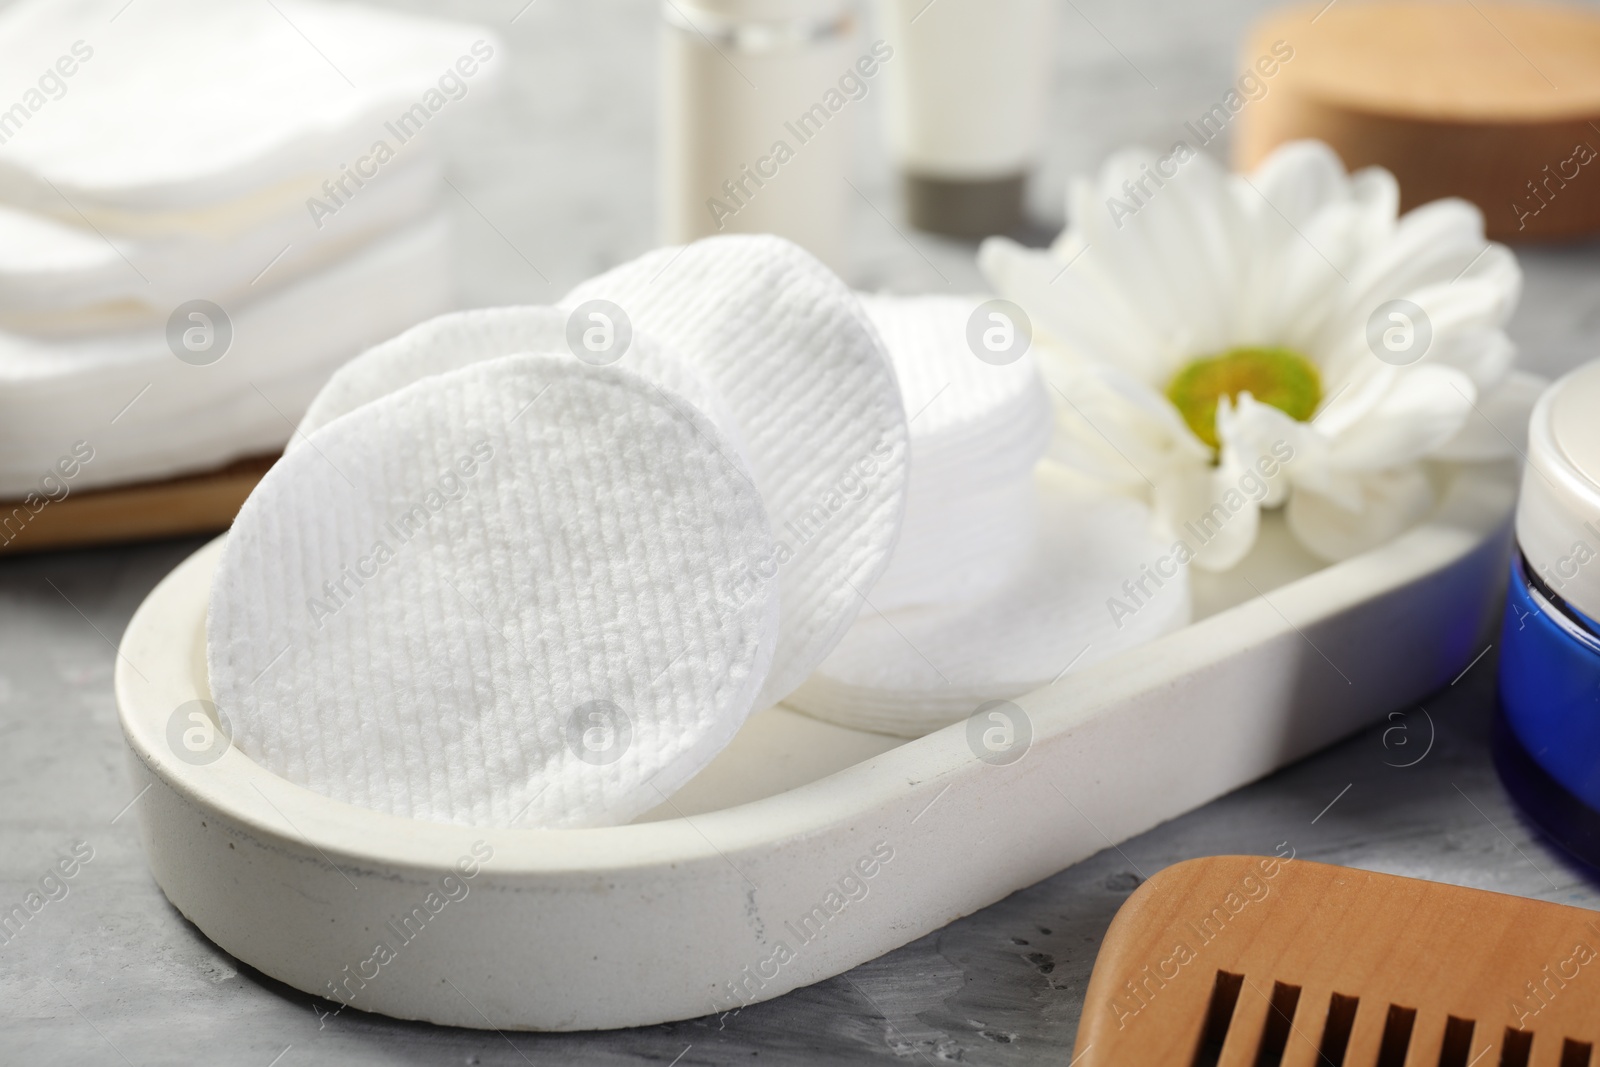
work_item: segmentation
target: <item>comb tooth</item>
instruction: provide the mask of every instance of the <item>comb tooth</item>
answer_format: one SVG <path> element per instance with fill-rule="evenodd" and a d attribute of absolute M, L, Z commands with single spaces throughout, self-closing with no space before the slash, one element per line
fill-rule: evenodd
<path fill-rule="evenodd" d="M 1254 1067 L 1270 1009 L 1270 986 L 1264 990 L 1258 980 L 1246 975 L 1228 1034 L 1216 1067 Z"/>
<path fill-rule="evenodd" d="M 1349 1035 L 1348 1027 L 1359 1009 L 1357 999 L 1339 994 L 1325 987 L 1306 987 L 1302 993 L 1280 1067 L 1338 1067 L 1353 1062 L 1345 1058 L 1345 1046 L 1338 1038 L 1337 1034 Z M 1330 1029 L 1336 1032 L 1332 1036 L 1326 1032 Z"/>
<path fill-rule="evenodd" d="M 1548 1032 L 1536 1034 L 1528 1061 L 1529 1067 L 1562 1067 L 1563 1063 L 1564 1044 L 1559 1034 Z"/>
<path fill-rule="evenodd" d="M 1328 1067 L 1328 1061 L 1321 1056 L 1320 1047 L 1332 993 L 1330 989 L 1306 987 L 1302 991 L 1280 1067 Z"/>
<path fill-rule="evenodd" d="M 1362 1001 L 1357 1012 L 1343 1062 L 1346 1067 L 1372 1067 L 1378 1063 L 1384 1039 L 1389 1005 L 1387 1003 Z M 1485 1060 L 1476 1066 L 1483 1067 L 1491 1061 Z"/>
<path fill-rule="evenodd" d="M 1326 1061 L 1321 1058 L 1316 1045 L 1318 1034 L 1314 1031 L 1292 1031 L 1280 1067 L 1326 1067 Z"/>
<path fill-rule="evenodd" d="M 1403 1063 L 1405 1067 L 1438 1067 L 1446 1028 L 1446 1016 L 1425 1012 L 1418 1012 L 1412 1027 L 1409 1046 Z M 1486 1067 L 1481 1063 L 1477 1067 Z"/>
<path fill-rule="evenodd" d="M 1533 1044 L 1529 1067 L 1587 1067 L 1591 1061 L 1591 1048 L 1584 1042 L 1571 1039 L 1564 1039 L 1557 1033 L 1545 1031 L 1537 1034 Z"/>
<path fill-rule="evenodd" d="M 1593 1047 L 1592 1043 L 1571 1039 L 1565 1039 L 1563 1043 L 1559 1067 L 1593 1067 Z"/>
<path fill-rule="evenodd" d="M 1532 1062 L 1532 1057 L 1535 1034 L 1530 1030 L 1518 1030 L 1508 1026 L 1502 1033 L 1498 1051 L 1498 1061 L 1492 1057 L 1485 1062 L 1496 1062 L 1502 1067 L 1528 1067 Z M 1542 1049 L 1545 1044 L 1555 1045 L 1555 1042 L 1538 1043 Z"/>
<path fill-rule="evenodd" d="M 1223 1047 L 1231 1031 L 1235 1012 L 1244 982 L 1244 976 L 1219 969 L 1216 973 L 1198 1043 L 1193 1054 L 1192 1067 L 1216 1067 Z"/>
<path fill-rule="evenodd" d="M 1474 1046 L 1478 1029 L 1476 1021 L 1453 1016 L 1444 1017 L 1436 1067 L 1467 1067 L 1478 1050 Z M 1416 1051 L 1414 1063 L 1431 1065 L 1435 1063 Z M 1432 1025 L 1432 1020 L 1425 1018 L 1418 1027 L 1426 1028 Z"/>

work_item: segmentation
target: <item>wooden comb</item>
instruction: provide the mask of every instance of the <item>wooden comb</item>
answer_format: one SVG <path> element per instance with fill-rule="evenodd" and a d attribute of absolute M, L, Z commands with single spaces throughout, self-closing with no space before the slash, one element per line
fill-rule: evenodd
<path fill-rule="evenodd" d="M 1121 907 L 1104 940 L 1089 984 L 1073 1060 L 1076 1067 L 1171 1065 L 1182 1067 L 1600 1067 L 1600 912 L 1472 889 L 1292 859 L 1226 856 L 1181 862 L 1148 879 Z"/>

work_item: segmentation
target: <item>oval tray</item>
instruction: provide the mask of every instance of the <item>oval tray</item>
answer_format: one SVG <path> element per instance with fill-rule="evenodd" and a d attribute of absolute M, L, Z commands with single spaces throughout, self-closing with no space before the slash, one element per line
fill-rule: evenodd
<path fill-rule="evenodd" d="M 1503 590 L 1516 471 L 1505 465 L 1440 473 L 1441 503 L 1430 520 L 1374 552 L 1319 570 L 1270 515 L 1255 553 L 1228 576 L 1194 576 L 1198 623 L 1018 698 L 1017 743 L 993 753 L 983 742 L 988 719 L 907 742 L 815 721 L 780 706 L 754 715 L 727 751 L 663 807 L 627 827 L 558 831 L 470 828 L 406 820 L 331 801 L 269 773 L 229 745 L 207 764 L 177 756 L 193 700 L 207 700 L 203 621 L 220 539 L 197 551 L 152 591 L 124 633 L 116 673 L 116 696 L 130 751 L 145 846 L 153 874 L 171 902 L 221 948 L 273 978 L 353 1008 L 471 1028 L 570 1030 L 646 1025 L 727 1010 L 839 974 L 1324 746 L 1447 683 L 1482 650 Z"/>

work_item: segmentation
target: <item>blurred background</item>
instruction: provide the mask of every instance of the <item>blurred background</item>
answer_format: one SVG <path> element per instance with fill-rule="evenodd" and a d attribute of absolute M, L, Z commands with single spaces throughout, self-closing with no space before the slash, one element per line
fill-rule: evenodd
<path fill-rule="evenodd" d="M 582 4 L 569 0 L 538 0 L 517 14 L 523 0 L 506 3 L 452 3 L 448 12 L 491 25 L 506 36 L 514 56 L 507 95 L 488 115 L 450 131 L 461 185 L 494 226 L 458 200 L 450 206 L 457 223 L 456 261 L 465 305 L 549 301 L 585 277 L 658 244 L 662 5 L 642 0 Z M 1243 38 L 1254 21 L 1283 5 L 1264 0 L 1210 0 L 1205 2 L 1060 0 L 1055 12 L 1044 134 L 1026 205 L 1040 241 L 1062 227 L 1067 177 L 1092 172 L 1113 150 L 1130 145 L 1164 149 L 1238 77 Z M 907 224 L 903 194 L 888 148 L 885 87 L 879 83 L 860 104 L 850 176 L 862 195 L 849 199 L 847 281 L 864 290 L 974 292 L 985 288 L 974 264 L 974 244 L 924 233 Z M 1592 339 L 1600 324 L 1600 263 L 1591 241 L 1518 247 L 1528 275 L 1523 300 L 1511 327 L 1525 367 L 1548 375 L 1593 356 Z M 863 46 L 878 37 L 879 8 L 861 5 Z M 1206 150 L 1226 161 L 1233 129 Z M 404 9 L 441 13 L 442 4 L 410 4 Z M 518 250 L 550 278 L 542 282 Z"/>

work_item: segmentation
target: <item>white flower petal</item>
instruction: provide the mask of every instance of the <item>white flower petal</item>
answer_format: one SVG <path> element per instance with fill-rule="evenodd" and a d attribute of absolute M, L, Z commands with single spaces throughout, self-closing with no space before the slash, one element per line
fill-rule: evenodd
<path fill-rule="evenodd" d="M 1279 215 L 1290 226 L 1303 228 L 1317 212 L 1330 203 L 1349 199 L 1351 193 L 1350 180 L 1338 156 L 1328 145 L 1320 141 L 1303 140 L 1286 143 L 1273 151 L 1249 177 L 1249 181 L 1270 205 L 1259 208 L 1265 213 Z"/>
<path fill-rule="evenodd" d="M 1240 472 L 1241 478 L 1252 472 L 1266 486 L 1262 507 L 1281 506 L 1291 489 L 1296 462 L 1325 454 L 1326 446 L 1312 425 L 1297 420 L 1275 407 L 1259 402 L 1250 393 L 1243 393 L 1232 403 L 1225 401 L 1218 406 L 1217 425 L 1223 465 Z"/>
<path fill-rule="evenodd" d="M 1392 173 L 1383 167 L 1369 166 L 1352 174 L 1351 181 L 1353 198 L 1362 207 L 1367 239 L 1371 242 L 1387 240 L 1396 227 L 1400 201 L 1399 183 Z"/>
<path fill-rule="evenodd" d="M 1396 373 L 1393 384 L 1359 422 L 1332 438 L 1329 462 L 1344 470 L 1379 469 L 1412 462 L 1427 455 L 1457 434 L 1465 423 L 1476 400 L 1476 387 L 1462 371 L 1423 363 Z"/>
<path fill-rule="evenodd" d="M 1221 179 L 1215 164 L 1202 156 L 1188 161 L 1171 180 L 1160 179 L 1157 155 L 1143 151 L 1118 153 L 1102 168 L 1094 200 L 1074 198 L 1072 224 L 1087 245 L 1088 264 L 1114 292 L 1140 293 L 1142 310 L 1151 328 L 1164 342 L 1153 354 L 1163 359 L 1163 378 L 1174 372 L 1181 360 L 1207 344 L 1202 338 L 1222 335 L 1229 305 L 1214 289 L 1218 257 L 1186 222 L 1193 212 L 1187 199 L 1192 190 L 1204 190 Z"/>
<path fill-rule="evenodd" d="M 1173 535 L 1185 541 L 1195 553 L 1194 564 L 1206 570 L 1218 571 L 1230 569 L 1248 554 L 1259 533 L 1260 502 L 1239 488 L 1242 471 L 1224 462 L 1219 467 L 1187 471 L 1168 477 L 1158 484 L 1153 500 L 1157 517 Z"/>
<path fill-rule="evenodd" d="M 1322 320 L 1338 299 L 1352 252 L 1343 235 L 1348 226 L 1328 218 L 1329 211 L 1347 220 L 1360 217 L 1360 204 L 1355 197 L 1355 189 L 1334 152 L 1319 142 L 1304 141 L 1285 144 L 1268 157 L 1254 174 L 1234 176 L 1235 199 L 1251 237 L 1237 307 L 1237 344 L 1290 343 L 1295 330 Z"/>
<path fill-rule="evenodd" d="M 1322 321 L 1305 341 L 1307 350 L 1319 354 L 1319 362 L 1334 376 L 1345 373 L 1356 363 L 1374 358 L 1365 338 L 1368 319 L 1386 302 L 1405 298 L 1425 309 L 1433 335 L 1432 351 L 1448 346 L 1455 334 L 1498 329 L 1510 315 L 1521 292 L 1521 275 L 1514 256 L 1505 247 L 1484 242 L 1479 211 L 1462 201 L 1441 201 L 1421 207 L 1402 218 L 1392 237 L 1370 251 L 1353 270 L 1349 286 L 1341 287 L 1341 301 L 1336 313 Z"/>
<path fill-rule="evenodd" d="M 1091 268 L 1082 261 L 1062 261 L 1049 252 L 1028 249 L 1004 237 L 990 237 L 979 248 L 979 267 L 997 293 L 1021 306 L 1032 321 L 1036 334 L 1044 333 L 1078 355 L 1157 377 L 1162 369 L 1153 361 L 1151 353 L 1161 342 L 1145 320 L 1132 311 L 1120 294 L 1105 291 L 1096 285 Z M 1094 253 L 1086 250 L 1084 258 Z"/>
<path fill-rule="evenodd" d="M 1441 281 L 1412 290 L 1406 297 L 1422 308 L 1427 317 L 1435 340 L 1446 339 L 1457 333 L 1484 332 L 1502 328 L 1514 307 L 1514 297 L 1503 277 L 1463 278 L 1457 282 Z"/>
<path fill-rule="evenodd" d="M 1305 249 L 1316 256 L 1315 262 L 1301 255 L 1319 284 L 1311 299 L 1299 304 L 1299 315 L 1286 322 L 1280 340 L 1322 362 L 1331 323 L 1333 336 L 1341 336 L 1341 327 L 1349 318 L 1348 304 L 1352 287 L 1348 280 L 1359 273 L 1360 266 L 1391 241 L 1395 230 L 1399 186 L 1391 173 L 1373 166 L 1352 177 L 1349 199 L 1328 204 L 1314 214 L 1303 228 Z M 1327 272 L 1336 268 L 1340 276 L 1338 285 L 1330 283 Z"/>
<path fill-rule="evenodd" d="M 1501 329 L 1481 331 L 1459 331 L 1434 342 L 1425 357 L 1426 363 L 1457 368 L 1471 379 L 1481 395 L 1494 389 L 1505 379 L 1515 362 L 1517 352 L 1516 347 Z"/>
<path fill-rule="evenodd" d="M 1191 433 L 1169 400 L 1134 377 L 1102 364 L 1042 359 L 1041 367 L 1057 406 L 1058 430 L 1051 454 L 1056 460 L 1124 487 L 1143 489 L 1154 485 L 1174 470 L 1210 468 L 1210 450 Z"/>
<path fill-rule="evenodd" d="M 1287 504 L 1285 515 L 1291 532 L 1312 553 L 1328 561 L 1344 560 L 1383 544 L 1416 524 L 1433 509 L 1433 489 L 1420 467 L 1414 465 L 1362 473 L 1353 483 L 1359 506 L 1354 507 L 1298 486 Z"/>
<path fill-rule="evenodd" d="M 1466 272 L 1462 279 L 1504 271 L 1504 246 L 1488 244 L 1484 239 L 1481 213 L 1474 205 L 1459 199 L 1443 199 L 1419 207 L 1399 219 L 1388 239 L 1365 260 L 1351 277 L 1352 306 L 1371 306 L 1404 296 L 1412 290 L 1438 281 L 1449 282 Z M 1509 262 L 1515 271 L 1515 258 Z"/>
<path fill-rule="evenodd" d="M 1512 372 L 1493 390 L 1484 395 L 1458 433 L 1432 452 L 1434 458 L 1458 462 L 1480 462 L 1506 458 L 1525 452 L 1528 422 L 1533 406 L 1549 383 L 1541 377 L 1521 372 Z"/>
<path fill-rule="evenodd" d="M 1358 424 L 1380 403 L 1399 375 L 1400 369 L 1390 364 L 1372 359 L 1356 363 L 1342 375 L 1323 378 L 1324 396 L 1312 420 L 1322 434 L 1330 439 L 1337 438 Z"/>

